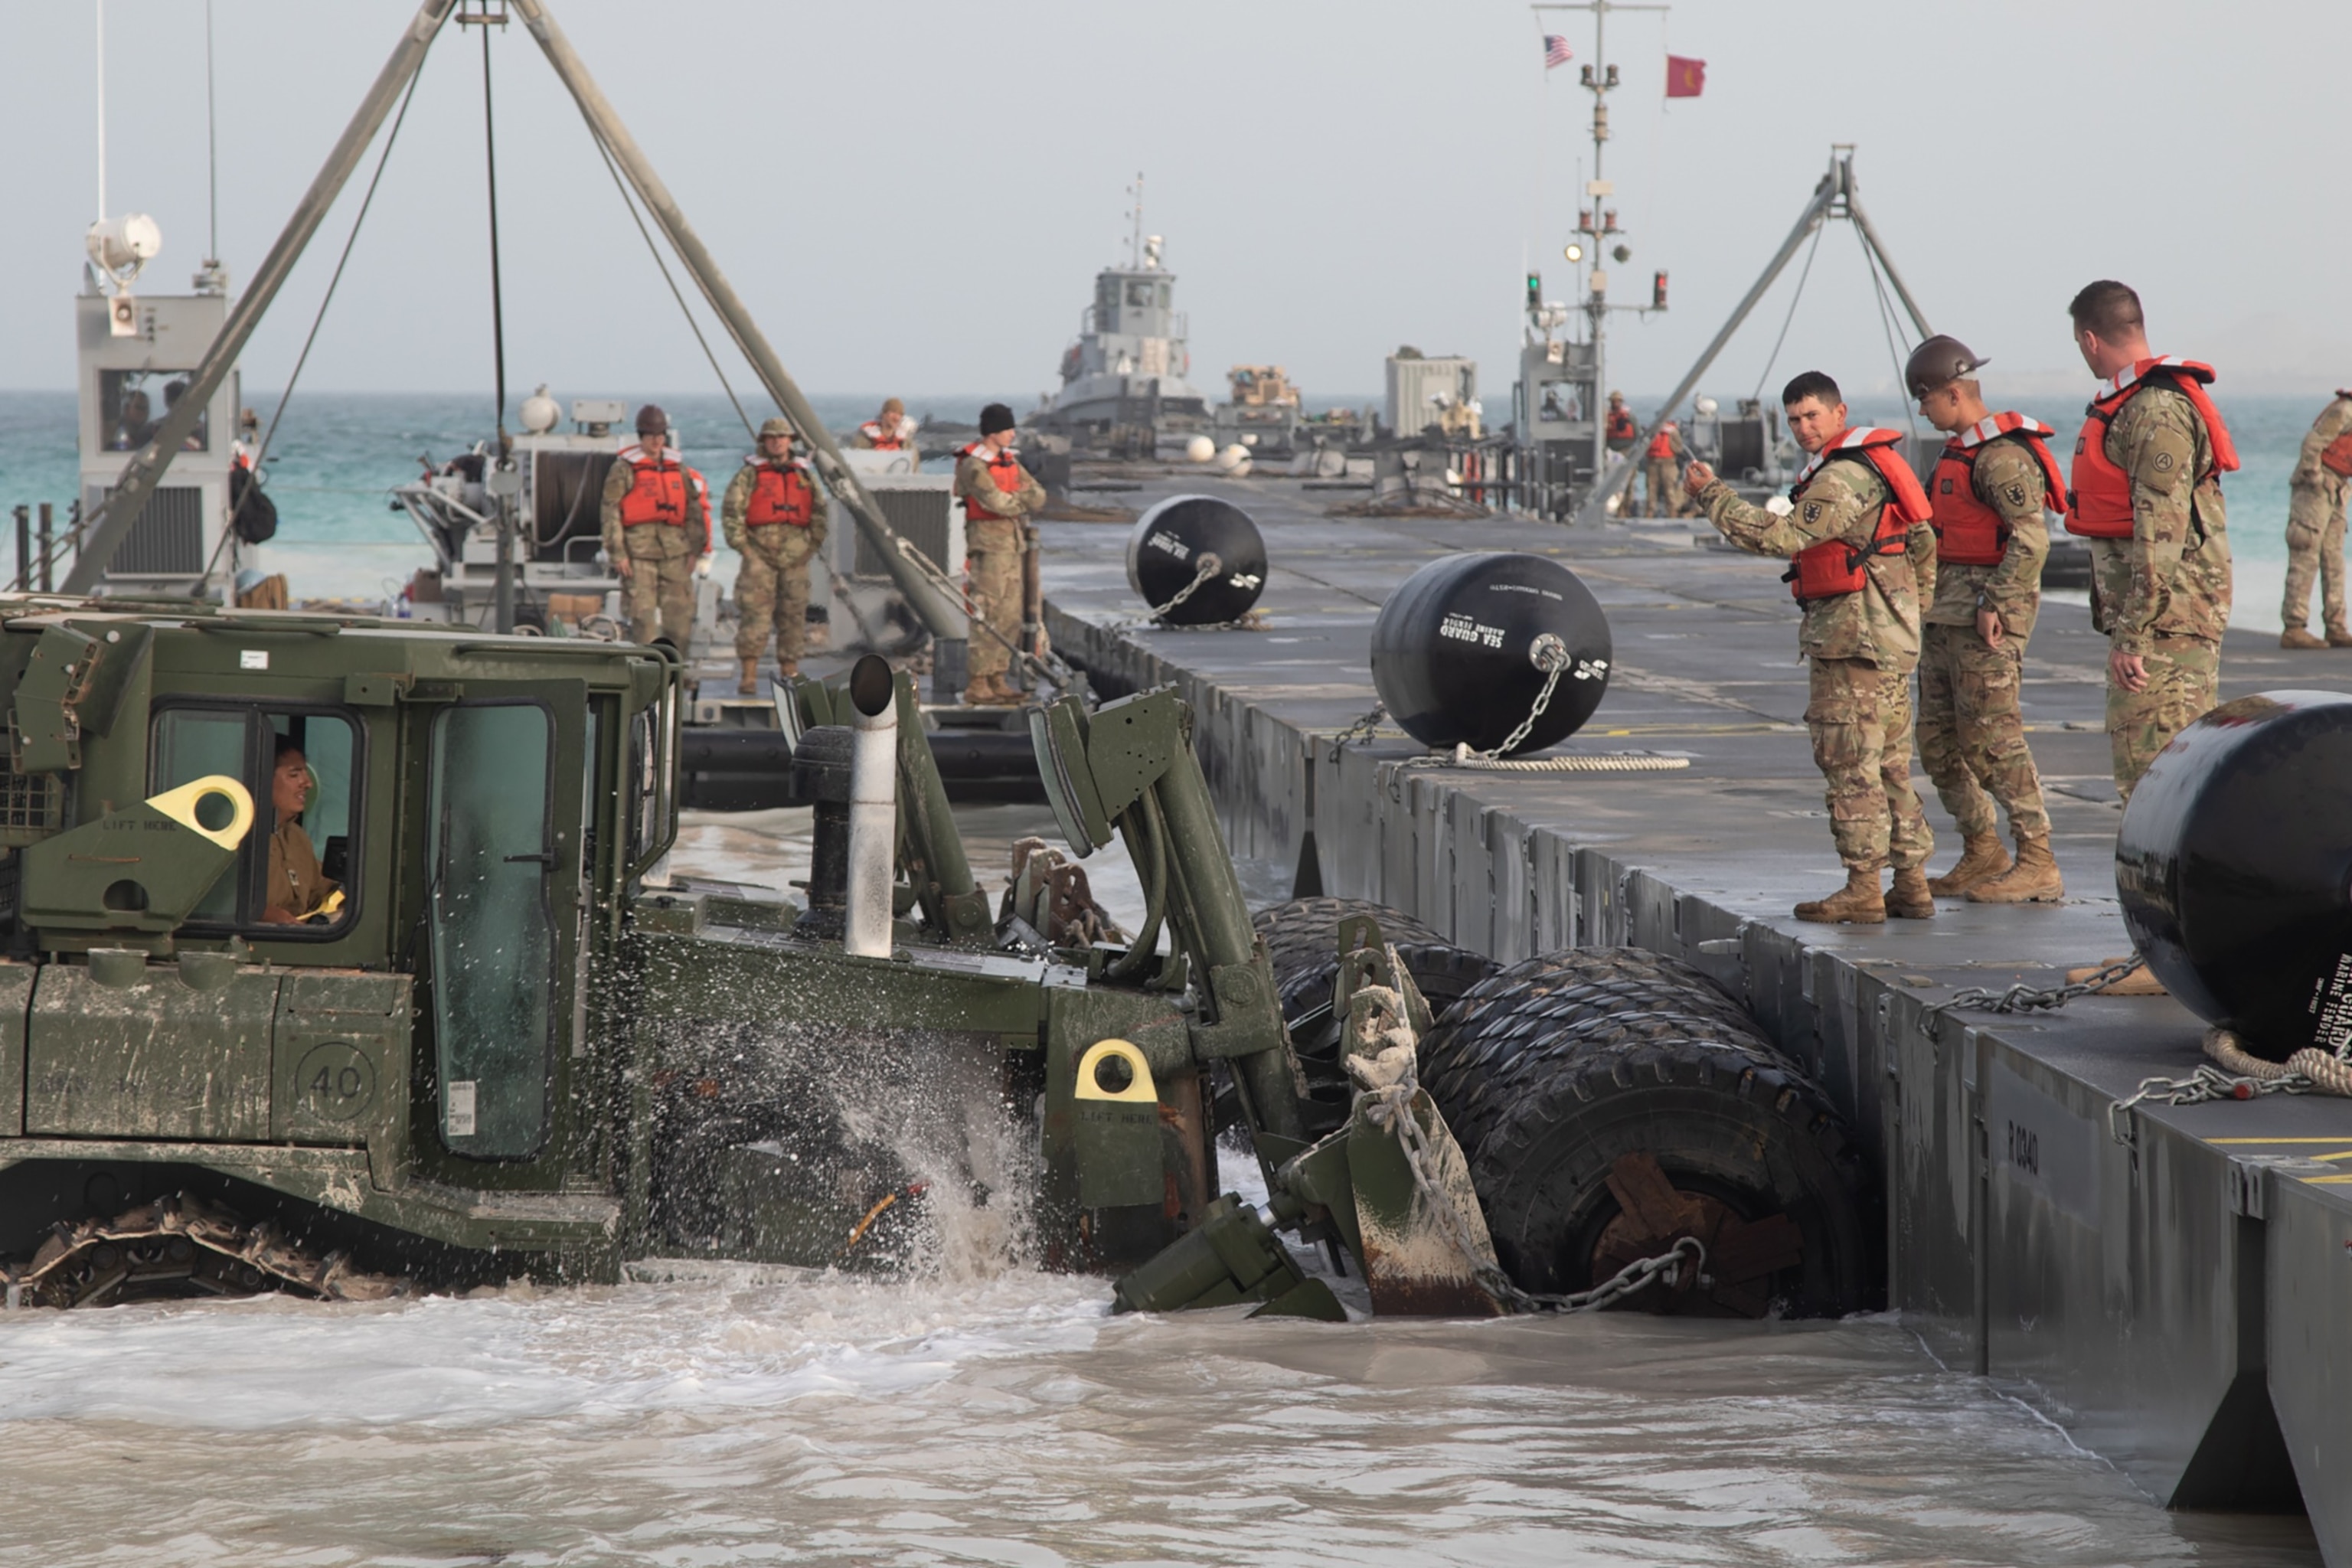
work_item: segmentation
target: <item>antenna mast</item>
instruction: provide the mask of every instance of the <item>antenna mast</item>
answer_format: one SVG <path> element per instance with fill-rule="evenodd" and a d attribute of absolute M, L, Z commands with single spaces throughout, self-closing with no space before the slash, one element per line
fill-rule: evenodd
<path fill-rule="evenodd" d="M 1130 215 L 1132 221 L 1129 266 L 1131 270 L 1140 268 L 1144 174 L 1139 172 L 1129 191 L 1132 201 Z"/>
<path fill-rule="evenodd" d="M 1611 306 L 1607 300 L 1608 275 L 1601 248 L 1603 239 L 1619 236 L 1617 211 L 1608 204 L 1613 199 L 1613 183 L 1604 177 L 1604 151 L 1611 135 L 1607 94 L 1621 84 L 1617 67 L 1606 63 L 1605 27 L 1607 15 L 1619 11 L 1666 12 L 1671 8 L 1665 4 L 1626 4 L 1617 0 L 1584 0 L 1580 3 L 1537 4 L 1530 8 L 1537 13 L 1573 10 L 1592 13 L 1595 22 L 1594 59 L 1580 69 L 1580 85 L 1592 93 L 1592 177 L 1587 181 L 1580 203 L 1577 230 L 1591 247 L 1585 311 L 1590 326 L 1595 407 L 1590 411 L 1593 426 L 1592 470 L 1597 483 L 1608 466 L 1605 409 L 1606 363 L 1606 317 L 1612 309 L 1640 310 L 1643 307 Z"/>
<path fill-rule="evenodd" d="M 107 169 L 106 142 L 104 0 L 95 0 L 97 64 L 96 68 L 97 145 L 98 158 L 98 220 L 103 220 L 107 215 L 106 173 Z"/>

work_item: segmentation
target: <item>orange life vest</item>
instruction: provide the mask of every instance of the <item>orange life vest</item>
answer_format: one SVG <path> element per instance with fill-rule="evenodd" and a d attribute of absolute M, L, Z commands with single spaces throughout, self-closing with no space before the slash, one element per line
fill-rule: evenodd
<path fill-rule="evenodd" d="M 755 481 L 746 505 L 745 523 L 753 527 L 782 525 L 806 527 L 812 525 L 815 510 L 815 491 L 804 459 L 793 458 L 780 466 L 756 458 L 747 458 L 746 466 L 756 469 Z"/>
<path fill-rule="evenodd" d="M 1896 448 L 1905 438 L 1902 432 L 1885 428 L 1860 427 L 1847 430 L 1813 458 L 1789 493 L 1791 502 L 1800 501 L 1812 479 L 1832 460 L 1864 462 L 1886 484 L 1894 498 L 1884 507 L 1869 542 L 1857 546 L 1839 538 L 1797 551 L 1783 579 L 1790 584 L 1793 596 L 1801 604 L 1860 592 L 1866 583 L 1869 560 L 1905 554 L 1909 526 L 1928 520 L 1933 510 L 1914 472 Z"/>
<path fill-rule="evenodd" d="M 2088 408 L 2073 458 L 2067 531 L 2082 537 L 2129 539 L 2134 531 L 2130 477 L 2105 455 L 2104 442 L 2114 417 L 2133 396 L 2151 384 L 2169 386 L 2186 395 L 2205 425 L 2215 465 L 2210 472 L 2195 476 L 2196 483 L 2239 468 L 2239 458 L 2220 412 L 2203 389 L 2215 376 L 2210 366 L 2168 355 L 2139 361 L 2110 382 L 2104 383 Z"/>
<path fill-rule="evenodd" d="M 1000 491 L 1008 495 L 1018 491 L 1022 483 L 1024 470 L 1014 448 L 1005 447 L 992 458 L 983 456 L 982 443 L 971 443 L 959 450 L 959 462 L 969 456 L 982 455 L 992 480 Z M 968 521 L 1005 520 L 1000 514 L 987 510 L 973 498 L 968 495 L 962 499 Z"/>
<path fill-rule="evenodd" d="M 1666 421 L 1653 437 L 1647 449 L 1647 459 L 1654 461 L 1671 461 L 1675 456 L 1674 442 L 1678 428 L 1675 421 Z"/>
<path fill-rule="evenodd" d="M 629 465 L 634 471 L 632 487 L 620 502 L 620 518 L 625 528 L 656 523 L 682 528 L 688 521 L 688 471 L 679 460 L 664 450 L 662 456 L 648 455 L 640 445 L 633 445 L 621 450 L 616 460 Z"/>
<path fill-rule="evenodd" d="M 2043 505 L 2050 510 L 2063 512 L 2067 504 L 2064 479 L 2045 443 L 2053 429 L 2016 412 L 1990 415 L 1948 442 L 1930 478 L 1931 525 L 1937 536 L 1938 563 L 1959 565 L 1994 565 L 2003 560 L 2012 530 L 2005 518 L 1980 500 L 1972 482 L 1975 463 L 1991 441 L 2012 437 L 2032 453 L 2042 468 L 2044 484 Z"/>
<path fill-rule="evenodd" d="M 873 449 L 887 450 L 902 449 L 907 444 L 900 434 L 904 427 L 903 422 L 887 436 L 878 421 L 867 421 L 860 426 L 860 432 L 866 439 Z"/>
<path fill-rule="evenodd" d="M 2352 478 L 2352 430 L 2339 436 L 2319 453 L 2319 461 L 2324 467 L 2341 477 Z M 2352 390 L 2338 389 L 2336 395 L 2338 399 L 2352 398 Z"/>
<path fill-rule="evenodd" d="M 1629 443 L 1638 437 L 1638 426 L 1628 409 L 1618 407 L 1610 409 L 1607 418 L 1605 436 L 1606 441 Z"/>

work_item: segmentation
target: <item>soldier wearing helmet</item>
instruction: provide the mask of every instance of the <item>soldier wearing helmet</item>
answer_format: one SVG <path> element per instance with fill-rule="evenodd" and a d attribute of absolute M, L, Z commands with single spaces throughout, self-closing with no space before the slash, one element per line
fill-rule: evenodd
<path fill-rule="evenodd" d="M 1963 835 L 1962 857 L 1952 869 L 1928 884 L 1935 894 L 1999 903 L 2059 900 L 2064 889 L 2050 847 L 2050 826 L 2039 776 L 2024 736 L 2020 706 L 2021 659 L 2038 612 L 2041 573 L 2049 550 L 2044 509 L 2063 510 L 2065 483 L 2046 442 L 2052 429 L 2019 413 L 1990 411 L 1974 374 L 1986 362 L 1956 339 L 1937 334 L 1921 344 L 1906 366 L 1906 383 L 1927 422 L 1949 437 L 1927 483 L 1938 557 L 1935 594 L 1923 616 L 1916 734 L 1923 765 Z M 2000 841 L 1995 804 L 2006 814 L 2018 850 L 2013 862 Z"/>
<path fill-rule="evenodd" d="M 664 409 L 648 403 L 636 415 L 637 440 L 621 450 L 607 474 L 603 492 L 601 520 L 604 552 L 623 582 L 632 640 L 644 643 L 664 636 L 683 652 L 688 650 L 695 611 L 695 577 L 708 573 L 711 546 L 708 488 L 702 475 L 685 464 L 669 440 L 669 424 Z"/>
<path fill-rule="evenodd" d="M 740 665 L 739 695 L 757 695 L 758 663 L 772 634 L 775 641 L 779 679 L 795 676 L 806 637 L 811 564 L 826 538 L 826 503 L 805 460 L 793 455 L 794 431 L 787 420 L 771 417 L 759 428 L 758 451 L 748 456 L 724 494 L 720 514 L 725 540 L 742 557 L 735 591 L 740 623 L 734 649 Z"/>

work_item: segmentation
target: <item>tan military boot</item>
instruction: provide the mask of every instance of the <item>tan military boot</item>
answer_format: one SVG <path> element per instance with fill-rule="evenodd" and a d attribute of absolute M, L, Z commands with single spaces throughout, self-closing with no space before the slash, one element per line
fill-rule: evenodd
<path fill-rule="evenodd" d="M 1817 923 L 1884 923 L 1888 911 L 1881 891 L 1877 869 L 1849 868 L 1846 887 L 1824 900 L 1800 903 L 1792 911 L 1798 920 Z"/>
<path fill-rule="evenodd" d="M 1936 912 L 1934 898 L 1923 867 L 1895 868 L 1891 888 L 1884 899 L 1885 913 L 1895 918 L 1910 919 L 1931 919 Z"/>
<path fill-rule="evenodd" d="M 741 659 L 738 690 L 738 694 L 746 697 L 758 695 L 758 659 L 754 658 Z"/>
<path fill-rule="evenodd" d="M 2336 624 L 2326 626 L 2326 644 L 2331 647 L 2352 647 L 2352 630 L 2342 624 Z"/>
<path fill-rule="evenodd" d="M 962 700 L 965 706 L 981 707 L 995 705 L 993 678 L 986 676 L 975 676 L 969 679 Z"/>
<path fill-rule="evenodd" d="M 2329 646 L 2326 640 L 2300 626 L 2284 630 L 2280 639 L 2281 648 L 2302 650 L 2321 649 Z"/>
<path fill-rule="evenodd" d="M 1968 900 L 1997 904 L 2011 904 L 2031 901 L 2058 901 L 2063 898 L 2063 882 L 2052 853 L 2049 837 L 2045 834 L 2034 837 L 2019 836 L 2015 865 L 2003 875 L 1975 885 L 1966 891 Z"/>
<path fill-rule="evenodd" d="M 780 680 L 796 678 L 799 674 L 799 667 L 796 659 L 782 659 L 779 664 L 777 679 Z"/>
<path fill-rule="evenodd" d="M 1963 896 L 1972 888 L 2001 875 L 2011 869 L 2011 862 L 1996 832 L 1965 836 L 1962 857 L 1949 872 L 1928 880 L 1927 885 L 1931 894 L 1941 897 Z"/>

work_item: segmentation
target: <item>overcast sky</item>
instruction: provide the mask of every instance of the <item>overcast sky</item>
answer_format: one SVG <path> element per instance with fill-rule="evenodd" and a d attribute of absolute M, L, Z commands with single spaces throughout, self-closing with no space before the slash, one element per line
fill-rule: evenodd
<path fill-rule="evenodd" d="M 1592 17 L 1499 0 L 1196 0 L 1182 5 L 1001 0 L 992 5 L 552 0 L 557 16 L 804 388 L 816 393 L 989 394 L 1025 406 L 1051 384 L 1098 268 L 1125 253 L 1127 184 L 1146 173 L 1146 229 L 1164 236 L 1201 384 L 1239 361 L 1283 363 L 1311 395 L 1374 394 L 1396 344 L 1476 356 L 1491 416 L 1512 381 L 1524 266 L 1566 294 L 1559 248 L 1592 153 L 1576 64 L 1545 75 L 1538 35 L 1554 29 L 1591 59 Z M 1864 201 L 1931 322 L 1991 356 L 1990 384 L 2078 386 L 2063 307 L 2082 282 L 2116 275 L 2142 290 L 2157 349 L 2215 361 L 2226 392 L 2352 385 L 2341 117 L 2352 17 L 2345 0 L 2072 0 L 1801 8 L 1756 0 L 1678 0 L 1670 12 L 1612 15 L 1607 42 L 1622 77 L 1608 162 L 1633 261 L 1614 269 L 1621 300 L 1645 300 L 1653 268 L 1672 271 L 1671 313 L 1615 322 L 1612 382 L 1659 393 L 1676 381 L 1788 231 L 1836 142 L 1855 142 Z M 520 26 L 493 37 L 510 384 L 615 395 L 714 387 L 568 100 Z M 304 384 L 334 390 L 483 390 L 490 375 L 479 40 L 451 27 L 437 44 Z M 216 0 L 220 251 L 242 287 L 415 8 L 413 0 Z M 93 0 L 11 5 L 5 224 L 0 243 L 0 386 L 66 387 L 73 375 L 70 302 L 98 189 Z M 143 289 L 179 292 L 206 247 L 203 0 L 108 0 L 108 202 L 156 216 L 165 239 Z M 1860 388 L 1894 376 L 1854 236 L 1840 224 L 1825 238 L 1774 377 L 1815 365 Z M 279 386 L 350 225 L 373 153 L 244 357 L 248 387 Z M 1746 393 L 1760 376 L 1790 295 L 1787 279 L 1707 380 L 1719 395 Z M 1666 51 L 1707 60 L 1702 98 L 1662 100 Z"/>

